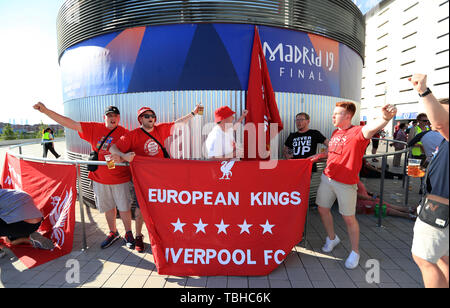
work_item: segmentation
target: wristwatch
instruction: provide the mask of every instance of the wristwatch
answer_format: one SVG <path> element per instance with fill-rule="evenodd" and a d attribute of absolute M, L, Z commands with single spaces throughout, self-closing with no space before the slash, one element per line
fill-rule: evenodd
<path fill-rule="evenodd" d="M 421 97 L 424 97 L 432 93 L 432 91 L 428 88 L 427 87 L 426 91 L 421 94 L 419 92 L 419 96 Z"/>

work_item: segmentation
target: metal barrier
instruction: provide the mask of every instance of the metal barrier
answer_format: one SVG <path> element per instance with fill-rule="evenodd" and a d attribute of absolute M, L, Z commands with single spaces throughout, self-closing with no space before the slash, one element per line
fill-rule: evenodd
<path fill-rule="evenodd" d="M 86 238 L 85 220 L 84 213 L 83 189 L 81 184 L 80 167 L 82 165 L 90 165 L 107 166 L 105 161 L 70 160 L 51 159 L 26 156 L 22 154 L 22 147 L 24 146 L 42 143 L 41 141 L 36 141 L 15 145 L 9 147 L 8 153 L 20 159 L 39 162 L 61 164 L 66 164 L 75 165 L 77 173 L 78 194 L 78 198 L 80 206 L 80 214 L 82 229 L 82 251 L 84 251 L 88 248 Z M 387 163 L 387 156 L 405 153 L 405 160 L 403 174 L 405 175 L 403 178 L 403 182 L 405 198 L 405 204 L 407 204 L 408 200 L 409 177 L 406 172 L 406 168 L 410 149 L 408 148 L 403 150 L 387 153 L 369 155 L 365 155 L 364 158 L 371 158 L 382 157 L 382 164 L 380 182 L 380 207 L 377 226 L 382 227 L 382 207 L 384 195 L 384 180 Z M 386 153 L 388 150 L 389 142 L 400 143 L 407 145 L 407 143 L 395 140 L 376 138 L 371 139 L 377 139 L 386 142 Z M 20 154 L 11 153 L 11 149 L 18 148 Z M 128 163 L 116 163 L 116 166 L 128 166 Z M 305 222 L 304 239 L 306 239 L 306 232 L 307 224 Z"/>
<path fill-rule="evenodd" d="M 407 174 L 406 169 L 410 150 L 407 146 L 406 142 L 396 140 L 379 138 L 371 138 L 376 140 L 385 141 L 386 143 L 386 153 L 379 154 L 365 155 L 364 158 L 374 158 L 381 157 L 382 159 L 381 169 L 380 186 L 380 193 L 379 212 L 377 226 L 380 227 L 382 226 L 382 207 L 384 195 L 384 185 L 385 175 L 387 164 L 387 157 L 392 155 L 405 153 L 403 172 L 403 183 L 402 183 L 404 190 L 405 206 L 408 202 L 409 184 L 409 177 Z M 389 153 L 388 151 L 389 147 L 389 142 L 400 143 L 406 145 L 406 149 Z"/>

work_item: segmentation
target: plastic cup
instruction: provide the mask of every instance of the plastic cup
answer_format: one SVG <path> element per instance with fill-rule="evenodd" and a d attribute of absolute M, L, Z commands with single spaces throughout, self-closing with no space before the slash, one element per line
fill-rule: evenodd
<path fill-rule="evenodd" d="M 111 155 L 105 155 L 105 160 L 107 164 L 108 169 L 115 169 L 115 161 L 113 160 Z"/>
<path fill-rule="evenodd" d="M 203 115 L 204 111 L 204 106 L 200 105 L 199 104 L 198 111 L 198 115 Z"/>
<path fill-rule="evenodd" d="M 408 165 L 407 170 L 408 176 L 415 177 L 421 177 L 425 176 L 425 171 L 421 169 L 420 164 L 421 166 L 421 160 L 419 159 L 408 159 Z"/>

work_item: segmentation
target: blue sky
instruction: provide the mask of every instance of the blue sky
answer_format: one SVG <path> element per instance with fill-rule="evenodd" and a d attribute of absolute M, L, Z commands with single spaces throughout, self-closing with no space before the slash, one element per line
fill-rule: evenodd
<path fill-rule="evenodd" d="M 358 7 L 362 12 L 364 14 L 379 3 L 382 1 L 380 0 L 352 0 Z"/>
<path fill-rule="evenodd" d="M 1 70 L 0 79 L 0 102 L 2 109 L 0 116 L 0 122 L 13 122 L 13 118 L 16 124 L 39 123 L 42 119 L 45 124 L 49 122 L 48 118 L 40 115 L 32 109 L 33 103 L 38 100 L 44 101 L 53 108 L 61 112 L 63 112 L 61 87 L 59 67 L 57 61 L 56 32 L 56 15 L 64 0 L 0 0 L 0 36 L 2 40 L 0 51 Z"/>
<path fill-rule="evenodd" d="M 61 82 L 59 66 L 57 62 L 56 19 L 58 11 L 65 0 L 0 0 L 0 37 L 2 41 L 0 52 L 0 65 L 1 69 L 0 80 L 0 102 L 2 109 L 0 116 L 0 122 L 7 122 L 19 124 L 51 123 L 47 117 L 32 109 L 32 105 L 40 100 L 50 108 L 58 112 L 63 113 Z M 381 1 L 379 0 L 352 0 L 364 13 Z"/>

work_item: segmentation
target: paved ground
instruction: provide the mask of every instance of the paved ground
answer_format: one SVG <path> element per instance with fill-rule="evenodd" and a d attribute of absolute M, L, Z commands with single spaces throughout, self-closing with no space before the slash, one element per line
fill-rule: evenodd
<path fill-rule="evenodd" d="M 40 287 L 47 288 L 72 287 L 157 288 L 314 288 L 320 287 L 329 288 L 423 288 L 421 274 L 411 257 L 410 249 L 412 241 L 414 222 L 403 218 L 395 217 L 383 218 L 382 227 L 377 227 L 377 220 L 374 216 L 358 215 L 361 232 L 360 248 L 362 257 L 359 268 L 348 271 L 344 266 L 344 262 L 351 249 L 344 223 L 337 211 L 333 211 L 337 233 L 343 242 L 331 253 L 325 255 L 320 249 L 326 236 L 316 209 L 311 209 L 309 214 L 306 241 L 294 247 L 284 263 L 268 276 L 248 277 L 180 277 L 160 275 L 156 271 L 153 257 L 147 240 L 146 252 L 142 254 L 129 250 L 119 242 L 104 250 L 98 248 L 108 230 L 104 216 L 94 209 L 86 208 L 85 213 L 88 249 L 81 252 L 82 242 L 80 215 L 78 202 L 74 246 L 71 254 L 30 270 L 20 269 L 20 264 L 8 250 L 6 257 L 0 259 L 0 287 Z M 393 204 L 402 205 L 403 198 L 402 180 L 386 180 L 385 187 L 386 200 Z M 68 283 L 66 278 L 75 261 L 80 269 L 80 281 L 76 283 Z M 373 267 L 374 262 L 380 265 L 380 283 L 368 283 L 366 277 L 372 277 L 370 271 Z M 418 202 L 418 181 L 412 181 L 409 197 L 409 206 Z M 379 179 L 363 179 L 369 191 L 379 191 Z M 39 145 L 27 147 L 23 154 L 41 156 L 42 149 Z M 59 153 L 64 153 L 64 142 L 56 142 L 56 148 Z M 0 148 L 0 158 L 3 164 L 4 148 Z"/>

